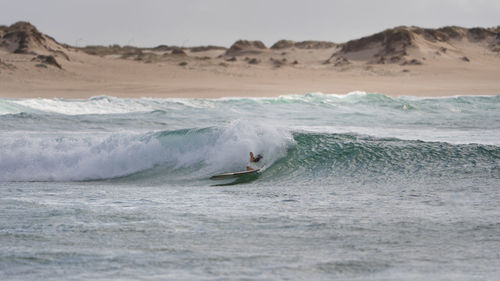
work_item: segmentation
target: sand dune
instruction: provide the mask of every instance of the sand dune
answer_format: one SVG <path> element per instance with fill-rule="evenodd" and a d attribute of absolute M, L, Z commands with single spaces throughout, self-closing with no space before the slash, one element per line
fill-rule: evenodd
<path fill-rule="evenodd" d="M 153 48 L 138 48 L 130 46 L 92 46 L 77 48 L 59 43 L 53 38 L 40 32 L 32 25 L 26 22 L 19 22 L 10 26 L 0 26 L 0 97 L 50 97 L 83 98 L 98 95 L 107 95 L 129 97 L 149 96 L 154 97 L 207 97 L 212 98 L 226 96 L 273 96 L 287 94 L 301 94 L 309 92 L 344 93 L 357 90 L 397 95 L 431 96 L 500 94 L 500 28 L 474 28 L 448 27 L 437 29 L 425 29 L 417 27 L 398 27 L 345 43 L 279 40 L 269 48 L 259 41 L 238 40 L 229 48 L 214 46 L 205 46 L 186 48 L 164 45 Z"/>

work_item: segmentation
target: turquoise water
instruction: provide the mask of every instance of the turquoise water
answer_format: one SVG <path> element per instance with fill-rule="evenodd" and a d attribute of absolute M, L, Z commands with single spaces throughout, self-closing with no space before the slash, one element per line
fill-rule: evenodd
<path fill-rule="evenodd" d="M 0 99 L 0 280 L 101 279 L 208 280 L 495 280 L 500 274 L 500 96 L 461 96 L 445 98 L 390 97 L 380 94 L 355 92 L 347 95 L 308 94 L 284 96 L 277 98 L 175 99 L 125 99 L 102 96 L 84 100 L 44 99 Z M 210 181 L 213 174 L 243 170 L 247 164 L 249 151 L 262 154 L 262 172 L 257 176 L 225 181 Z"/>

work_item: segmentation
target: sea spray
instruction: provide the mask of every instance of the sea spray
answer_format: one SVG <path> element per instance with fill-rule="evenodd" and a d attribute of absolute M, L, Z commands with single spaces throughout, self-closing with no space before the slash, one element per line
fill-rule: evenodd
<path fill-rule="evenodd" d="M 216 172 L 236 170 L 244 170 L 249 158 L 248 153 L 252 151 L 264 155 L 263 164 L 267 166 L 286 154 L 287 149 L 292 145 L 293 139 L 290 133 L 273 126 L 247 121 L 236 120 L 220 127 L 151 132 L 140 134 L 113 133 L 109 134 L 103 133 L 90 135 L 79 133 L 60 132 L 56 137 L 50 134 L 18 133 L 2 138 L 0 142 L 0 181 L 73 181 L 107 179 L 125 176 L 150 169 L 156 166 L 161 166 L 161 173 L 167 173 L 174 178 L 172 171 L 197 167 L 198 171 L 191 175 L 190 179 Z"/>
<path fill-rule="evenodd" d="M 294 143 L 292 136 L 290 132 L 278 126 L 279 122 L 270 122 L 266 123 L 260 122 L 236 120 L 227 125 L 221 130 L 214 145 L 210 150 L 209 158 L 208 164 L 220 167 L 227 171 L 233 170 L 237 167 L 243 171 L 249 160 L 249 152 L 263 155 L 261 165 L 268 166 L 280 158 L 285 156 L 288 150 Z"/>
<path fill-rule="evenodd" d="M 42 136 L 30 134 L 9 138 L 2 138 L 0 145 L 0 181 L 63 181 L 84 180 L 107 179 L 126 175 L 150 168 L 165 161 L 165 153 L 157 139 L 143 140 L 140 135 L 115 134 L 102 136 L 91 136 L 79 134 L 61 134 L 55 137 L 48 135 Z"/>

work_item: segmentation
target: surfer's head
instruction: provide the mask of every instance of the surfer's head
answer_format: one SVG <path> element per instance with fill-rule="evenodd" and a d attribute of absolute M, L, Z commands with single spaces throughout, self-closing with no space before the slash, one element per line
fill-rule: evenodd
<path fill-rule="evenodd" d="M 259 161 L 264 157 L 260 154 L 258 154 L 257 157 L 254 158 L 254 162 L 257 162 Z"/>

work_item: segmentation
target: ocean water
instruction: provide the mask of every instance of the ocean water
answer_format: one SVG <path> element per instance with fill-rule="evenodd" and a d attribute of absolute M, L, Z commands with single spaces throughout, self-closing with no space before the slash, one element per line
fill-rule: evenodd
<path fill-rule="evenodd" d="M 382 94 L 354 92 L 346 95 L 316 93 L 267 98 L 181 99 L 129 99 L 100 96 L 85 100 L 45 99 L 0 99 L 0 280 L 330 280 L 500 280 L 500 96 L 461 96 L 442 98 L 389 97 Z M 208 178 L 215 174 L 246 169 L 249 151 L 263 155 L 261 174 L 222 181 L 213 181 Z"/>

